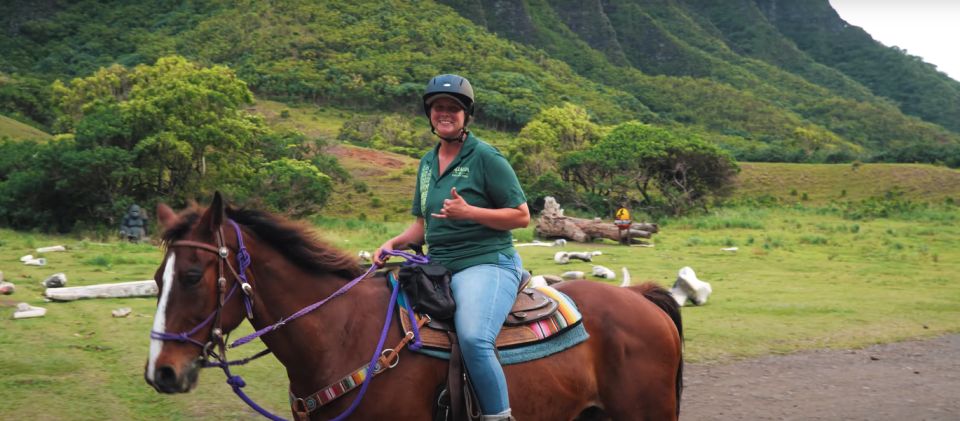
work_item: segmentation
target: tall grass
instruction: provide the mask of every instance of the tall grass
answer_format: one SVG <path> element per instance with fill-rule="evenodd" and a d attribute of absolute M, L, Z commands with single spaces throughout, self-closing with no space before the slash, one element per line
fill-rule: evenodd
<path fill-rule="evenodd" d="M 658 222 L 662 227 L 680 227 L 701 230 L 746 229 L 751 229 L 762 230 L 764 227 L 762 221 L 768 217 L 769 210 L 745 207 L 727 207 L 714 210 L 705 215 L 697 215 L 679 218 L 666 218 Z"/>

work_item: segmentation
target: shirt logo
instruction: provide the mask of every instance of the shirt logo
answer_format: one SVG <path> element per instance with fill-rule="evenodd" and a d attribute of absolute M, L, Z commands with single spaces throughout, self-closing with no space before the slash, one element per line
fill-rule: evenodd
<path fill-rule="evenodd" d="M 464 166 L 458 166 L 452 171 L 451 175 L 452 177 L 465 178 L 469 177 L 469 168 Z"/>

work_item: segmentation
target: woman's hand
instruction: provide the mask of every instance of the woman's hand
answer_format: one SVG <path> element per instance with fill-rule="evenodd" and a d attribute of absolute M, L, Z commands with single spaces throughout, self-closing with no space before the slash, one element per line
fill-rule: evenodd
<path fill-rule="evenodd" d="M 432 217 L 444 219 L 470 219 L 471 211 L 475 208 L 468 204 L 456 191 L 456 186 L 451 189 L 451 199 L 445 199 L 443 207 L 440 212 L 431 214 Z"/>
<path fill-rule="evenodd" d="M 385 252 L 394 250 L 393 239 L 391 239 L 382 244 L 375 252 L 372 257 L 373 259 L 373 263 L 377 268 L 383 267 L 387 260 L 389 260 L 391 256 L 389 255 L 383 255 L 381 258 L 381 255 Z"/>
<path fill-rule="evenodd" d="M 430 214 L 434 218 L 442 219 L 461 220 L 468 219 L 491 228 L 506 231 L 526 227 L 529 223 L 530 218 L 527 204 L 523 203 L 515 208 L 499 208 L 493 209 L 473 206 L 466 202 L 456 191 L 455 186 L 451 191 L 451 199 L 444 199 L 444 204 L 440 212 Z"/>
<path fill-rule="evenodd" d="M 401 250 L 415 244 L 423 244 L 425 238 L 424 219 L 419 217 L 400 234 L 384 242 L 375 252 L 373 256 L 373 264 L 377 267 L 383 267 L 386 261 L 390 259 L 391 255 L 386 255 L 380 256 L 385 252 L 394 250 L 399 246 Z"/>

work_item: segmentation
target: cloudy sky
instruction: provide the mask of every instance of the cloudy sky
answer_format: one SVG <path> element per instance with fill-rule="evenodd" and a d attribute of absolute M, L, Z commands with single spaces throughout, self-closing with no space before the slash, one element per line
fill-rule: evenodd
<path fill-rule="evenodd" d="M 841 17 L 850 24 L 861 27 L 876 40 L 887 46 L 896 46 L 907 51 L 910 55 L 922 57 L 924 61 L 936 65 L 939 70 L 956 80 L 960 80 L 960 0 L 828 0 Z"/>

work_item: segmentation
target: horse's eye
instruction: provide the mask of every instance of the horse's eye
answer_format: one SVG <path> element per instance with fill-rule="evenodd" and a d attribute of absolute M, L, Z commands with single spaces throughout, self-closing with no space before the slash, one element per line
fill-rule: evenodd
<path fill-rule="evenodd" d="M 186 285 L 193 285 L 199 282 L 203 275 L 202 270 L 194 268 L 196 269 L 190 269 L 185 272 L 179 277 L 181 282 Z"/>

